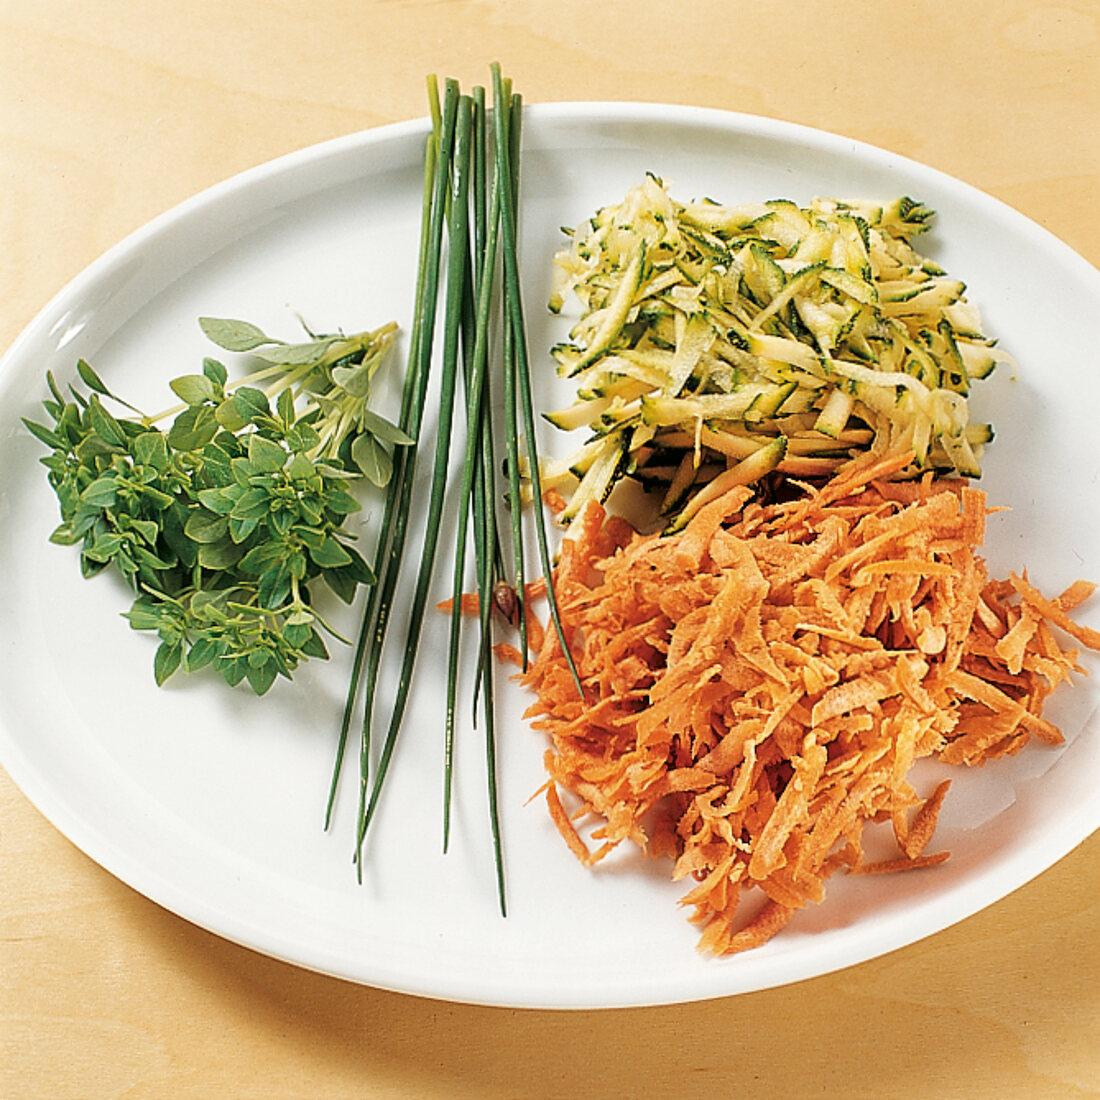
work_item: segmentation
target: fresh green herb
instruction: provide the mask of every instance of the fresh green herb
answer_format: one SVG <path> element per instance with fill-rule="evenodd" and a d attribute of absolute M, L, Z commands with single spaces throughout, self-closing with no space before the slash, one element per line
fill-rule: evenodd
<path fill-rule="evenodd" d="M 484 191 L 488 177 L 487 129 L 484 96 L 480 93 L 475 100 L 479 164 L 474 171 L 480 193 L 474 195 L 475 218 L 483 219 L 480 227 L 475 227 L 471 271 L 475 273 L 471 292 L 473 311 L 467 322 L 473 326 L 466 339 L 470 357 L 465 371 L 467 435 L 464 448 L 460 492 L 460 511 L 454 558 L 445 743 L 444 810 L 444 848 L 448 845 L 453 777 L 453 756 L 460 648 L 459 625 L 467 557 L 468 533 L 472 521 L 478 597 L 479 640 L 475 706 L 480 699 L 486 744 L 486 776 L 499 902 L 503 913 L 506 907 L 495 772 L 495 731 L 491 653 L 491 613 L 498 586 L 514 590 L 499 570 L 500 548 L 493 506 L 496 495 L 492 457 L 490 339 L 494 318 L 494 272 L 497 265 L 502 177 L 496 169 L 488 199 Z"/>
<path fill-rule="evenodd" d="M 526 584 L 520 509 L 522 504 L 520 432 L 526 433 L 527 467 L 537 466 L 516 243 L 520 101 L 494 64 L 491 132 L 484 87 L 462 95 L 455 81 L 447 81 L 441 104 L 435 79 L 428 78 L 433 124 L 426 146 L 418 289 L 401 427 L 419 441 L 424 392 L 433 355 L 436 313 L 441 299 L 444 303 L 439 414 L 425 536 L 405 637 L 404 655 L 387 728 L 373 772 L 372 728 L 381 655 L 401 563 L 417 447 L 404 448 L 390 485 L 376 564 L 379 578 L 364 613 L 342 726 L 328 809 L 330 816 L 352 716 L 361 688 L 364 696 L 360 756 L 357 860 L 361 873 L 364 841 L 391 763 L 409 695 L 450 475 L 454 407 L 460 367 L 464 387 L 465 439 L 463 443 L 453 573 L 444 752 L 444 850 L 449 838 L 462 614 L 471 530 L 479 612 L 477 678 L 474 690 L 474 720 L 484 728 L 490 824 L 501 912 L 506 908 L 497 790 L 492 645 L 494 608 L 521 628 L 521 644 L 526 648 L 524 604 Z M 505 410 L 507 493 L 498 486 L 492 418 L 494 382 L 502 382 Z M 507 550 L 497 530 L 496 504 L 507 501 L 512 535 Z M 538 505 L 539 557 L 549 580 L 550 565 L 542 514 Z"/>
<path fill-rule="evenodd" d="M 161 639 L 154 658 L 154 678 L 161 685 L 176 671 L 214 667 L 231 686 L 245 681 L 260 695 L 308 658 L 328 656 L 318 627 L 339 638 L 314 605 L 311 588 L 315 581 L 350 603 L 359 585 L 373 583 L 374 575 L 342 525 L 361 506 L 348 489 L 361 475 L 383 485 L 390 475 L 392 448 L 406 446 L 409 437 L 367 407 L 371 379 L 392 344 L 396 326 L 352 336 L 310 336 L 309 342 L 295 345 L 272 339 L 248 322 L 203 318 L 201 324 L 208 337 L 224 349 L 257 354 L 268 364 L 233 385 L 222 362 L 207 357 L 200 374 L 184 375 L 169 383 L 182 404 L 149 417 L 112 393 L 87 361 L 76 364 L 87 395 L 71 385 L 65 395 L 52 375 L 46 376 L 51 396 L 43 404 L 53 426 L 26 420 L 26 427 L 52 451 L 42 459 L 59 502 L 61 520 L 50 541 L 80 547 L 81 570 L 86 578 L 110 568 L 123 577 L 136 596 L 126 616 L 135 630 L 154 631 Z M 104 400 L 123 405 L 133 416 L 113 416 Z M 166 432 L 154 425 L 172 418 Z"/>
<path fill-rule="evenodd" d="M 584 691 L 565 634 L 551 578 L 551 565 L 544 513 L 541 507 L 542 489 L 519 272 L 517 234 L 519 142 L 522 101 L 518 94 L 511 95 L 511 104 L 504 103 L 505 92 L 498 68 L 494 68 L 495 93 L 502 104 L 495 121 L 495 131 L 498 171 L 502 181 L 502 226 L 506 312 L 507 324 L 514 336 L 514 360 L 511 365 L 516 374 L 519 406 L 525 435 L 527 465 L 535 507 L 534 512 L 537 546 L 543 574 L 547 581 L 547 595 L 551 619 L 579 697 L 583 701 Z M 513 523 L 518 525 L 519 501 L 512 506 Z M 520 625 L 525 623 L 524 605 L 520 602 Z M 516 594 L 523 600 L 521 585 Z M 522 651 L 526 661 L 526 645 Z"/>
<path fill-rule="evenodd" d="M 448 388 L 445 381 L 426 540 L 408 625 L 404 656 L 388 728 L 373 784 L 368 791 L 370 737 L 379 661 L 401 565 L 411 502 L 416 451 L 410 449 L 396 492 L 400 501 L 385 558 L 379 558 L 378 604 L 373 625 L 373 646 L 368 654 L 369 670 L 361 747 L 360 798 L 357 832 L 357 862 L 362 873 L 361 851 L 393 754 L 405 708 L 437 543 L 442 500 L 441 477 L 445 474 L 449 449 L 453 375 L 449 368 L 452 381 Z M 449 82 L 438 133 L 432 133 L 436 143 L 430 161 L 434 170 L 427 220 L 429 245 L 414 321 L 413 359 L 409 369 L 417 381 L 410 405 L 409 426 L 414 438 L 419 436 L 431 364 L 438 299 L 439 276 L 458 103 L 457 87 Z"/>
<path fill-rule="evenodd" d="M 394 585 L 404 538 L 404 528 L 399 526 L 399 518 L 409 510 L 401 507 L 406 470 L 415 458 L 421 413 L 416 408 L 420 380 L 414 366 L 425 361 L 417 349 L 423 345 L 424 311 L 423 307 L 429 253 L 433 252 L 434 229 L 431 216 L 437 157 L 433 141 L 429 139 L 425 151 L 416 304 L 410 342 L 409 367 L 405 372 L 399 423 L 411 442 L 396 453 L 394 476 L 388 481 L 375 560 L 378 568 L 394 572 Z M 376 585 L 371 590 L 363 610 L 343 712 L 325 817 L 325 829 L 331 824 L 339 781 L 355 711 L 362 688 L 366 694 L 361 730 L 360 761 L 360 806 L 364 806 L 370 771 L 370 750 L 371 718 L 382 642 L 385 636 L 388 611 L 384 606 L 391 597 L 382 595 L 389 585 Z"/>

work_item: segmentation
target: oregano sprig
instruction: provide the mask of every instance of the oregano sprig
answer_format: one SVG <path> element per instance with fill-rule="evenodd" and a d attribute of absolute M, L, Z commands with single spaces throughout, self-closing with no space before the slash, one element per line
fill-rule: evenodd
<path fill-rule="evenodd" d="M 109 568 L 122 575 L 136 595 L 127 615 L 133 629 L 156 632 L 161 640 L 154 657 L 154 677 L 161 685 L 176 671 L 214 666 L 231 686 L 245 681 L 260 695 L 308 658 L 328 656 L 318 628 L 345 642 L 314 606 L 312 586 L 322 584 L 346 602 L 375 577 L 343 524 L 361 506 L 348 487 L 361 476 L 384 485 L 392 467 L 392 447 L 406 445 L 409 437 L 369 408 L 370 381 L 394 340 L 393 324 L 365 334 L 315 337 L 297 346 L 274 340 L 247 322 L 203 318 L 201 327 L 214 342 L 229 351 L 278 350 L 279 363 L 260 353 L 267 364 L 233 384 L 223 363 L 206 357 L 200 373 L 177 377 L 169 385 L 182 404 L 150 417 L 113 394 L 86 360 L 76 370 L 88 393 L 70 385 L 66 394 L 48 374 L 49 397 L 43 404 L 53 426 L 25 420 L 26 427 L 51 450 L 42 460 L 60 505 L 61 522 L 50 537 L 55 544 L 79 545 L 81 569 L 87 578 Z M 104 401 L 117 403 L 134 415 L 112 415 Z M 171 417 L 167 431 L 155 426 Z"/>

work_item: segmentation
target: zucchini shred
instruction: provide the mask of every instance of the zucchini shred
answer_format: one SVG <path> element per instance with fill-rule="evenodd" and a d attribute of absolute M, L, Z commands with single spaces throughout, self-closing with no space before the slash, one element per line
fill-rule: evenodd
<path fill-rule="evenodd" d="M 936 474 L 979 477 L 981 452 L 994 433 L 988 424 L 969 424 L 969 387 L 1008 358 L 983 331 L 979 311 L 965 296 L 965 285 L 915 250 L 910 239 L 928 230 L 934 211 L 904 196 L 887 204 L 818 198 L 805 207 L 784 199 L 727 206 L 708 200 L 681 204 L 656 175 L 648 175 L 617 205 L 604 207 L 568 234 L 571 243 L 556 254 L 549 310 L 561 314 L 572 295 L 582 307 L 566 341 L 551 348 L 559 375 L 577 385 L 574 402 L 544 417 L 562 431 L 587 430 L 587 438 L 567 459 L 541 463 L 542 486 L 569 495 L 559 520 L 567 525 L 590 500 L 603 501 L 624 477 L 659 496 L 658 515 L 667 530 L 677 530 L 714 493 L 776 474 L 812 481 L 827 478 L 859 453 L 914 454 L 901 476 Z"/>

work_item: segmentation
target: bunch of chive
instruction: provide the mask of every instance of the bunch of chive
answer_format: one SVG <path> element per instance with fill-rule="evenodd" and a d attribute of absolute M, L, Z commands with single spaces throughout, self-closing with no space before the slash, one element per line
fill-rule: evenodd
<path fill-rule="evenodd" d="M 444 747 L 443 848 L 449 843 L 463 592 L 471 530 L 477 581 L 479 634 L 475 699 L 485 740 L 487 793 L 498 895 L 502 915 L 506 910 L 496 768 L 491 615 L 494 603 L 514 602 L 522 654 L 527 652 L 525 595 L 528 569 L 521 515 L 520 463 L 527 469 L 533 495 L 538 560 L 547 585 L 551 615 L 564 651 L 568 652 L 553 592 L 548 541 L 542 509 L 532 396 L 517 251 L 517 217 L 522 101 L 496 63 L 492 65 L 492 110 L 481 86 L 464 95 L 455 80 L 446 80 L 441 104 L 436 78 L 428 78 L 433 126 L 426 144 L 416 303 L 399 424 L 414 443 L 395 451 L 375 562 L 376 581 L 364 610 L 342 721 L 326 819 L 328 825 L 355 712 L 361 707 L 356 859 L 361 878 L 364 842 L 388 773 L 407 705 L 436 556 L 450 468 L 459 373 L 462 377 L 466 434 L 462 452 L 459 514 L 454 555 Z M 422 415 L 437 342 L 435 321 L 442 303 L 440 399 L 425 534 L 408 619 L 403 656 L 386 732 L 379 749 L 372 742 L 381 660 L 405 547 L 416 463 L 422 446 Z M 507 493 L 511 533 L 507 547 L 499 532 L 494 504 L 498 497 L 491 391 L 500 384 L 505 410 Z M 527 453 L 520 459 L 520 431 Z"/>

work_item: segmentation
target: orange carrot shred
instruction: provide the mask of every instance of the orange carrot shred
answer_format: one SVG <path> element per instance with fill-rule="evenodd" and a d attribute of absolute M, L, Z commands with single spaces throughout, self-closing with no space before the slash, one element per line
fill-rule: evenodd
<path fill-rule="evenodd" d="M 591 863 L 591 853 L 569 818 L 561 802 L 556 787 L 552 782 L 546 785 L 546 800 L 551 818 L 569 847 L 580 860 L 586 864 Z"/>
<path fill-rule="evenodd" d="M 938 814 L 950 785 L 950 780 L 944 780 L 936 788 L 933 793 L 920 807 L 902 845 L 903 852 L 910 861 L 920 856 L 934 833 Z"/>
<path fill-rule="evenodd" d="M 925 854 L 950 785 L 945 780 L 923 799 L 910 784 L 909 771 L 921 757 L 973 766 L 1019 750 L 1034 739 L 1056 745 L 1063 736 L 1040 712 L 1054 685 L 1080 671 L 1075 651 L 1059 643 L 1056 630 L 1087 648 L 1100 649 L 1100 634 L 1069 618 L 1095 586 L 1078 581 L 1055 599 L 1045 598 L 1023 574 L 992 580 L 979 553 L 989 511 L 984 494 L 958 481 L 892 482 L 910 456 L 864 457 L 793 500 L 763 505 L 741 487 L 705 504 L 675 535 L 644 535 L 590 503 L 570 527 L 553 577 L 565 633 L 586 692 L 579 701 L 555 631 L 533 632 L 531 663 L 519 679 L 535 694 L 527 717 L 548 736 L 546 806 L 569 849 L 589 867 L 625 840 L 673 860 L 674 877 L 695 880 L 682 901 L 701 930 L 700 950 L 725 955 L 766 944 L 802 906 L 822 900 L 825 882 L 837 871 L 868 874 L 936 866 L 948 853 Z M 863 862 L 863 827 L 877 821 L 893 822 L 899 858 Z M 737 928 L 739 897 L 753 888 L 765 895 L 764 909 Z M 592 849 L 562 805 L 558 787 L 579 797 Z"/>
<path fill-rule="evenodd" d="M 942 851 L 931 855 L 922 855 L 910 858 L 902 857 L 863 864 L 853 868 L 850 873 L 860 875 L 882 874 L 937 866 L 946 861 L 951 854 L 947 851 Z"/>

